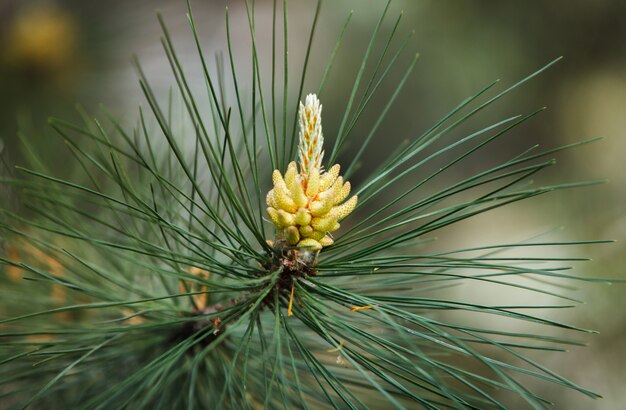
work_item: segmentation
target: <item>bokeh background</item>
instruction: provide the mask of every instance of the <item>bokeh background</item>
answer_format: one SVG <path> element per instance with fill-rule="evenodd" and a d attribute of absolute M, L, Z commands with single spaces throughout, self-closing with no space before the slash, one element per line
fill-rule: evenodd
<path fill-rule="evenodd" d="M 537 179 L 544 183 L 607 178 L 608 184 L 558 193 L 513 206 L 467 221 L 441 235 L 445 248 L 522 240 L 555 228 L 564 227 L 551 235 L 555 239 L 615 239 L 615 244 L 580 247 L 555 256 L 586 255 L 594 260 L 579 267 L 578 274 L 625 278 L 626 239 L 626 2 L 617 0 L 528 2 L 501 1 L 395 0 L 383 25 L 383 37 L 391 31 L 396 18 L 403 11 L 396 45 L 414 29 L 407 51 L 358 126 L 366 130 L 395 86 L 414 52 L 421 54 L 413 74 L 381 128 L 355 180 L 366 176 L 369 164 L 373 164 L 402 141 L 419 135 L 458 103 L 498 77 L 506 87 L 559 56 L 565 56 L 561 62 L 490 109 L 478 122 L 484 124 L 545 106 L 549 109 L 511 134 L 509 138 L 475 158 L 476 163 L 497 163 L 536 143 L 549 148 L 600 135 L 605 139 L 559 156 L 559 165 Z M 6 164 L 20 163 L 23 154 L 18 137 L 18 129 L 45 152 L 60 174 L 67 172 L 63 145 L 47 126 L 47 117 L 77 118 L 76 103 L 94 113 L 102 103 L 129 125 L 136 121 L 137 105 L 143 102 L 130 57 L 135 53 L 158 92 L 165 96 L 173 81 L 159 40 L 161 33 L 154 11 L 161 9 L 192 79 L 197 71 L 198 86 L 203 86 L 186 19 L 184 1 L 115 1 L 99 2 L 69 1 L 1 0 L 0 5 L 0 152 Z M 540 362 L 604 396 L 599 402 L 553 386 L 539 384 L 534 388 L 557 403 L 559 409 L 617 409 L 626 407 L 626 286 L 581 284 L 572 292 L 587 304 L 549 315 L 601 333 L 583 338 L 590 346 L 568 352 L 544 354 Z M 336 130 L 361 58 L 385 2 L 377 0 L 326 1 L 322 9 L 306 85 L 315 90 L 343 22 L 352 9 L 354 13 L 324 98 L 326 139 Z M 192 1 L 208 56 L 225 50 L 224 0 Z M 290 3 L 290 65 L 294 79 L 301 67 L 315 3 L 307 1 Z M 248 31 L 244 1 L 229 2 L 239 72 L 250 79 Z M 272 1 L 256 1 L 259 30 L 270 27 Z M 491 295 L 489 289 L 461 288 L 455 292 L 470 292 L 485 301 L 514 295 Z M 260 54 L 269 55 L 269 31 L 265 30 Z M 472 163 L 456 168 L 459 175 L 471 171 Z M 7 192 L 1 201 L 12 201 Z"/>

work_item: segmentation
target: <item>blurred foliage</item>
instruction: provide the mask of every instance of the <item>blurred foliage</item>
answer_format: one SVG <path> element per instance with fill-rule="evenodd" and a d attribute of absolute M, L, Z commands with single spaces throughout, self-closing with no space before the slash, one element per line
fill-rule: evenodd
<path fill-rule="evenodd" d="M 34 78 L 38 76 L 59 75 L 67 76 L 73 68 L 72 61 L 77 39 L 76 24 L 70 16 L 59 10 L 51 8 L 38 7 L 22 9 L 9 26 L 6 33 L 5 64 L 17 72 L 26 74 Z"/>

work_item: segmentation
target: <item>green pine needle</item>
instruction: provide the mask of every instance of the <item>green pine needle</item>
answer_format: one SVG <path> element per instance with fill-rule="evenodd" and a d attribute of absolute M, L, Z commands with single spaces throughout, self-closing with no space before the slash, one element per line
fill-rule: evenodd
<path fill-rule="evenodd" d="M 359 169 L 370 176 L 354 187 L 360 203 L 333 243 L 312 257 L 306 250 L 280 249 L 268 244 L 273 228 L 265 213 L 265 197 L 274 168 L 284 171 L 297 152 L 297 108 L 309 85 L 310 60 L 320 22 L 321 0 L 314 6 L 302 63 L 289 58 L 287 1 L 273 1 L 271 33 L 260 33 L 255 21 L 255 1 L 245 1 L 251 52 L 248 60 L 236 60 L 232 25 L 226 8 L 226 50 L 215 58 L 216 76 L 205 56 L 192 7 L 188 3 L 188 18 L 206 89 L 194 89 L 161 14 L 163 51 L 172 71 L 173 86 L 165 102 L 156 95 L 138 60 L 135 64 L 147 107 L 139 109 L 135 128 L 127 128 L 105 109 L 100 120 L 79 109 L 83 125 L 51 118 L 50 125 L 67 146 L 72 177 L 57 177 L 41 152 L 21 135 L 29 162 L 1 180 L 5 188 L 19 193 L 23 210 L 15 211 L 7 201 L 0 211 L 4 251 L 0 258 L 0 399 L 11 408 L 387 408 L 507 408 L 519 397 L 535 408 L 547 408 L 551 402 L 525 386 L 530 378 L 597 398 L 597 394 L 551 371 L 536 360 L 536 351 L 557 354 L 585 342 L 566 335 L 593 332 L 552 318 L 547 313 L 579 304 L 570 293 L 577 282 L 609 282 L 570 272 L 575 264 L 589 260 L 584 257 L 537 256 L 536 249 L 605 243 L 599 240 L 557 242 L 542 235 L 524 241 L 434 251 L 432 235 L 467 218 L 557 190 L 577 188 L 600 181 L 537 185 L 529 178 L 555 165 L 554 156 L 595 140 L 540 151 L 536 145 L 501 163 L 445 180 L 495 141 L 500 141 L 543 110 L 513 116 L 467 131 L 468 121 L 560 60 L 555 60 L 499 93 L 495 81 L 465 100 L 420 135 L 413 135 L 392 154 L 376 163 L 363 160 L 374 138 L 380 138 L 386 117 L 414 69 L 418 54 L 411 55 L 411 35 L 401 38 L 401 15 L 391 22 L 391 31 L 382 39 L 391 3 L 386 2 L 347 93 L 347 102 L 328 152 L 327 164 L 334 164 L 350 144 L 358 148 L 343 165 L 346 178 Z M 471 285 L 551 298 L 552 302 L 497 305 L 458 296 L 453 287 Z M 359 136 L 355 130 L 371 105 L 408 52 L 410 59 L 369 129 Z M 337 38 L 316 91 L 324 96 L 353 13 L 337 31 Z M 271 36 L 272 53 L 269 66 L 263 66 L 257 41 Z M 242 65 L 252 68 L 251 79 L 238 74 Z M 521 325 L 515 331 L 501 325 L 502 320 Z M 313 259 L 294 267 L 298 257 Z"/>

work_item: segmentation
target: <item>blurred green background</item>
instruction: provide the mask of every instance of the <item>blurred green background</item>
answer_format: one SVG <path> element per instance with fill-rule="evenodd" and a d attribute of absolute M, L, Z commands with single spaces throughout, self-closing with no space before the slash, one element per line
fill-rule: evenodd
<path fill-rule="evenodd" d="M 560 63 L 499 103 L 477 122 L 483 124 L 545 106 L 547 110 L 496 146 L 484 151 L 478 162 L 495 163 L 511 157 L 535 143 L 549 148 L 600 135 L 606 139 L 561 155 L 559 165 L 537 179 L 544 182 L 607 178 L 608 184 L 565 192 L 505 208 L 469 221 L 445 232 L 445 247 L 519 241 L 557 227 L 566 227 L 552 236 L 556 239 L 616 239 L 614 244 L 566 250 L 595 259 L 579 267 L 578 274 L 624 278 L 626 216 L 626 2 L 617 0 L 520 2 L 394 0 L 383 26 L 383 37 L 389 34 L 400 11 L 404 11 L 396 45 L 414 29 L 408 50 L 355 131 L 366 129 L 391 93 L 414 52 L 421 54 L 416 69 L 379 131 L 356 179 L 366 176 L 369 164 L 373 164 L 403 140 L 417 136 L 461 101 L 498 77 L 506 87 L 559 56 L 565 57 Z M 17 130 L 21 128 L 63 173 L 67 153 L 45 124 L 48 115 L 74 119 L 76 102 L 93 112 L 101 102 L 130 125 L 135 121 L 136 106 L 143 101 L 129 57 L 136 52 L 157 91 L 165 93 L 173 83 L 159 40 L 160 32 L 154 10 L 161 9 L 191 77 L 200 70 L 188 30 L 184 1 L 33 1 L 3 0 L 0 4 L 0 143 L 5 162 L 13 164 L 21 161 Z M 613 409 L 626 407 L 626 302 L 624 285 L 580 285 L 574 295 L 588 303 L 550 316 L 583 327 L 599 330 L 599 334 L 584 338 L 591 345 L 566 353 L 545 354 L 539 360 L 550 368 L 603 395 L 605 399 L 593 402 L 581 395 L 548 385 L 537 384 L 538 393 L 555 400 L 559 408 L 578 409 L 596 408 Z M 322 99 L 325 109 L 325 135 L 332 140 L 369 38 L 385 3 L 377 0 L 325 1 L 310 63 L 306 92 L 315 90 L 341 27 L 350 10 L 355 10 L 333 74 Z M 295 93 L 315 4 L 311 1 L 290 2 L 290 66 L 294 75 L 291 92 Z M 193 1 L 207 54 L 225 51 L 224 1 Z M 229 2 L 239 71 L 250 79 L 248 31 L 243 0 Z M 256 11 L 263 48 L 259 52 L 269 60 L 272 1 L 256 1 Z M 501 295 L 490 295 L 487 290 L 473 289 L 485 301 Z M 458 166 L 458 173 L 472 171 Z"/>

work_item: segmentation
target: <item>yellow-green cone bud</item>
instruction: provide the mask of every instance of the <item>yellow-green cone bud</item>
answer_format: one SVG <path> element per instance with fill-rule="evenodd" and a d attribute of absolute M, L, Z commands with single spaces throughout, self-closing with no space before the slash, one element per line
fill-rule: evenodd
<path fill-rule="evenodd" d="M 311 233 L 308 237 L 316 240 L 319 241 L 325 236 L 325 232 L 315 230 L 311 232 Z"/>
<path fill-rule="evenodd" d="M 295 216 L 292 214 L 281 209 L 279 209 L 278 212 L 278 218 L 280 226 L 284 228 L 295 225 Z"/>
<path fill-rule="evenodd" d="M 289 227 L 285 229 L 285 238 L 289 244 L 294 245 L 298 244 L 300 240 L 300 235 L 298 229 L 294 226 L 289 226 Z"/>
<path fill-rule="evenodd" d="M 324 247 L 332 245 L 334 242 L 333 240 L 330 236 L 326 235 L 324 237 L 319 240 L 319 243 Z"/>
<path fill-rule="evenodd" d="M 310 213 L 309 213 L 307 209 L 303 208 L 299 208 L 295 216 L 295 223 L 301 226 L 305 226 L 310 224 L 312 218 Z"/>
<path fill-rule="evenodd" d="M 298 243 L 298 246 L 305 247 L 309 247 L 314 249 L 315 250 L 319 250 L 323 247 L 322 246 L 319 242 L 313 239 L 309 238 L 303 240 Z"/>
<path fill-rule="evenodd" d="M 300 234 L 304 237 L 308 237 L 311 236 L 314 231 L 314 229 L 309 225 L 304 225 L 306 226 L 301 226 L 299 229 Z"/>

